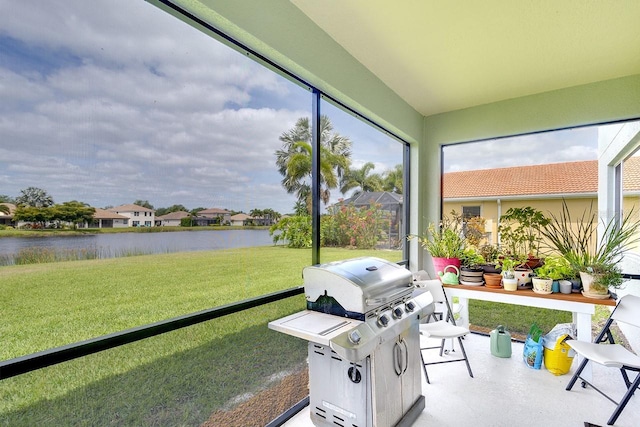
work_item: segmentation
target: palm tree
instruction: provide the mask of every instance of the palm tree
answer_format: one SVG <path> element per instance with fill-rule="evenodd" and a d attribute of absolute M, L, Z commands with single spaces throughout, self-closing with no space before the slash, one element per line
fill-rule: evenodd
<path fill-rule="evenodd" d="M 362 192 L 369 192 L 382 191 L 383 187 L 383 182 L 382 177 L 378 174 L 369 174 L 375 167 L 374 163 L 370 162 L 366 162 L 360 169 L 349 169 L 342 179 L 340 191 L 344 194 L 348 191 L 355 188 L 358 189 L 354 192 L 354 196 Z"/>
<path fill-rule="evenodd" d="M 384 180 L 383 187 L 384 191 L 394 192 L 402 195 L 403 189 L 403 169 L 402 164 L 397 164 L 394 169 L 387 171 L 384 175 L 383 182 Z"/>
<path fill-rule="evenodd" d="M 282 184 L 289 194 L 295 193 L 299 201 L 310 204 L 312 160 L 311 131 L 309 119 L 304 117 L 297 120 L 295 127 L 283 133 L 279 139 L 283 142 L 282 149 L 276 151 L 276 164 L 280 173 L 283 177 Z M 321 199 L 326 205 L 330 198 L 330 190 L 338 187 L 339 181 L 349 167 L 351 154 L 351 141 L 346 137 L 341 136 L 333 131 L 333 127 L 328 117 L 323 115 L 320 121 L 320 169 Z"/>
<path fill-rule="evenodd" d="M 0 212 L 4 213 L 5 215 L 9 215 L 10 213 L 10 209 L 8 205 L 4 204 L 0 204 Z"/>
<path fill-rule="evenodd" d="M 264 218 L 268 221 L 269 225 L 270 225 L 278 221 L 281 216 L 281 214 L 274 210 L 270 208 L 268 208 L 263 210 L 263 214 Z"/>

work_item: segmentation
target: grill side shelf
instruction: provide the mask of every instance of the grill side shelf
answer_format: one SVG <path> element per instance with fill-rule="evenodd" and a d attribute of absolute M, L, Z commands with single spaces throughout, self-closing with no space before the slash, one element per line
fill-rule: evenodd
<path fill-rule="evenodd" d="M 364 322 L 361 321 L 309 310 L 305 310 L 268 323 L 268 327 L 273 330 L 310 341 L 329 346 L 330 340 L 343 333 L 348 332 Z"/>

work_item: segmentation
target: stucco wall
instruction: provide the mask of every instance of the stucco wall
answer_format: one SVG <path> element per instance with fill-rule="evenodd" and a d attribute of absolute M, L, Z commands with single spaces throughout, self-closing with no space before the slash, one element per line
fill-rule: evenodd
<path fill-rule="evenodd" d="M 467 109 L 426 117 L 424 121 L 424 137 L 419 152 L 419 162 L 417 197 L 420 201 L 417 214 L 413 217 L 412 228 L 414 233 L 424 229 L 427 223 L 439 217 L 441 212 L 438 200 L 440 193 L 440 178 L 441 146 L 454 143 L 530 133 L 584 125 L 631 119 L 640 117 L 640 74 L 622 78 L 585 85 L 513 99 Z M 416 268 L 429 268 L 428 255 L 414 251 L 415 257 L 410 261 Z"/>

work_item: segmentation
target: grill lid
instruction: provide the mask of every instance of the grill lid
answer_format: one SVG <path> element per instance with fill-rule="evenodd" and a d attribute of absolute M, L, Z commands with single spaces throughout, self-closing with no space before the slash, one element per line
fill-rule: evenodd
<path fill-rule="evenodd" d="M 303 274 L 307 308 L 311 310 L 363 320 L 365 313 L 404 297 L 410 295 L 413 289 L 412 275 L 410 271 L 399 265 L 376 257 L 361 257 L 352 259 L 333 262 L 316 266 L 310 266 L 303 269 Z"/>

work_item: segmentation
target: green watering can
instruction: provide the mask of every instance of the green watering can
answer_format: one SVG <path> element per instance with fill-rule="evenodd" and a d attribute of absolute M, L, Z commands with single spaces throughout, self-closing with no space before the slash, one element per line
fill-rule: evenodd
<path fill-rule="evenodd" d="M 506 358 L 510 358 L 512 353 L 511 342 L 511 337 L 509 333 L 505 329 L 503 325 L 499 325 L 496 329 L 490 332 L 490 344 L 491 354 L 497 357 Z"/>
<path fill-rule="evenodd" d="M 445 267 L 443 272 L 437 272 L 443 284 L 454 285 L 459 284 L 459 269 L 453 265 L 449 265 Z M 455 269 L 456 273 L 446 271 L 450 268 Z"/>

